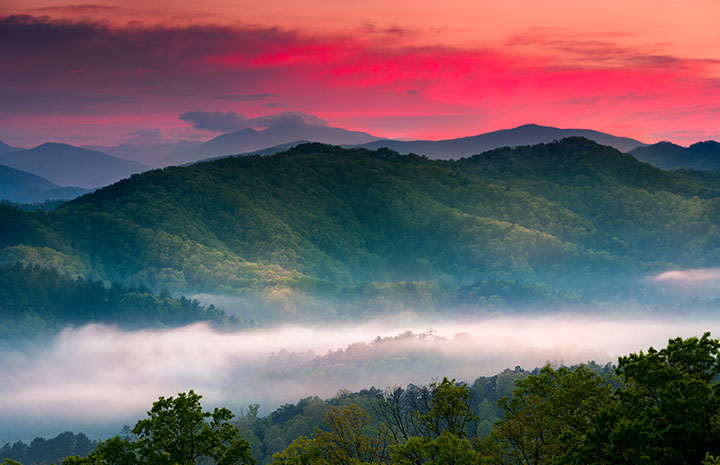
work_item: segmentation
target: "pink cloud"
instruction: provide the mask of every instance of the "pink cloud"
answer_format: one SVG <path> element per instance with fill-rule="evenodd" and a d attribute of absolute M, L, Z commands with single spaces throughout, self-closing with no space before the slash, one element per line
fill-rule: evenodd
<path fill-rule="evenodd" d="M 402 30 L 369 34 L 368 38 L 335 34 L 314 35 L 276 28 L 256 28 L 210 25 L 172 26 L 112 26 L 99 22 L 79 22 L 22 16 L 0 17 L 0 38 L 15 46 L 0 49 L 0 62 L 9 64 L 0 76 L 0 139 L 25 145 L 83 130 L 72 122 L 95 125 L 97 138 L 113 139 L 113 130 L 101 128 L 123 121 L 122 133 L 144 128 L 147 121 L 169 134 L 184 129 L 176 116 L 194 109 L 216 112 L 234 112 L 252 117 L 265 114 L 267 104 L 318 115 L 330 122 L 357 122 L 357 128 L 385 136 L 384 120 L 408 118 L 408 122 L 423 118 L 423 125 L 397 124 L 408 132 L 388 135 L 436 138 L 457 137 L 530 122 L 566 127 L 582 126 L 652 141 L 656 134 L 677 134 L 675 141 L 686 141 L 679 131 L 716 133 L 717 112 L 707 102 L 720 101 L 717 60 L 684 58 L 666 53 L 660 44 L 629 46 L 622 36 L 591 37 L 536 30 L 489 47 L 423 46 L 411 43 L 416 34 Z M 389 40 L 380 41 L 377 34 L 404 37 L 399 45 Z M 266 96 L 255 98 L 220 99 L 217 95 Z M 454 125 L 442 123 L 453 117 Z"/>
<path fill-rule="evenodd" d="M 671 270 L 652 277 L 652 281 L 660 284 L 683 287 L 685 288 L 706 287 L 711 286 L 715 287 L 720 286 L 720 268 L 707 268 L 703 269 Z"/>

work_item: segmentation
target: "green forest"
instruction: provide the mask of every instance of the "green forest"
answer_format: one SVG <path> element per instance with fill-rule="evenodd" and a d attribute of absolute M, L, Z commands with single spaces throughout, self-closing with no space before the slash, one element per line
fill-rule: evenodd
<path fill-rule="evenodd" d="M 69 325 L 79 326 L 89 323 L 100 323 L 111 324 L 126 329 L 175 327 L 205 320 L 218 329 L 235 329 L 250 326 L 252 322 L 242 321 L 212 306 L 204 308 L 196 301 L 181 297 L 177 300 L 166 293 L 155 295 L 146 287 L 129 287 L 114 283 L 109 287 L 98 281 L 70 277 L 53 268 L 43 268 L 38 265 L 27 265 L 17 262 L 0 266 L 0 349 L 8 342 L 24 338 L 49 336 Z"/>
<path fill-rule="evenodd" d="M 266 417 L 259 418 L 257 405 L 251 405 L 235 416 L 226 407 L 203 412 L 200 395 L 192 391 L 167 398 L 161 397 L 148 412 L 148 416 L 115 437 L 95 443 L 82 434 L 64 433 L 51 440 L 36 439 L 29 445 L 20 442 L 0 448 L 6 465 L 19 463 L 48 463 L 53 452 L 60 453 L 63 465 L 206 464 L 345 465 L 349 464 L 436 465 L 646 464 L 716 464 L 720 459 L 720 342 L 706 333 L 701 337 L 675 338 L 660 350 L 654 348 L 620 357 L 615 366 L 601 366 L 591 363 L 570 367 L 546 367 L 529 372 L 516 368 L 491 377 L 482 377 L 469 384 L 446 378 L 421 386 L 341 392 L 332 399 L 304 398 L 296 404 L 284 405 Z"/>
<path fill-rule="evenodd" d="M 386 150 L 345 149 L 321 144 L 304 144 L 277 155 L 233 157 L 142 173 L 46 211 L 27 211 L 11 205 L 0 204 L 0 262 L 4 267 L 22 265 L 35 274 L 39 268 L 52 270 L 84 287 L 100 282 L 109 289 L 158 302 L 199 293 L 234 295 L 243 303 L 237 314 L 261 323 L 289 319 L 334 319 L 400 308 L 434 311 L 460 308 L 511 311 L 536 308 L 581 308 L 599 303 L 628 301 L 649 304 L 667 304 L 645 278 L 670 269 L 713 267 L 720 263 L 720 174 L 658 170 L 612 148 L 578 137 L 534 146 L 499 149 L 456 161 L 440 161 Z M 158 307 L 136 323 L 173 324 Z M 45 319 L 41 302 L 20 320 Z M 13 313 L 24 312 L 5 297 L 1 304 Z M 125 312 L 121 309 L 102 311 L 105 318 Z M 100 316 L 84 315 L 84 321 L 101 321 Z M 39 326 L 55 327 L 56 321 L 46 321 Z M 4 333 L 18 331 L 5 325 Z M 15 295 L 12 285 L 5 292 Z"/>

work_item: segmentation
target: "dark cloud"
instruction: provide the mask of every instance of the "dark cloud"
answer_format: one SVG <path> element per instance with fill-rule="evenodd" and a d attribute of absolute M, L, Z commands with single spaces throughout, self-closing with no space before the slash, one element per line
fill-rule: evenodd
<path fill-rule="evenodd" d="M 219 111 L 211 112 L 200 110 L 195 110 L 180 114 L 179 119 L 190 123 L 194 128 L 199 129 L 223 132 L 232 131 L 248 128 L 266 128 L 279 126 L 284 124 L 288 124 L 310 126 L 327 126 L 327 122 L 316 116 L 300 112 L 284 112 L 252 118 L 247 118 L 242 115 L 232 111 L 223 112 Z"/>
<path fill-rule="evenodd" d="M 91 4 L 78 4 L 76 5 L 50 6 L 32 9 L 32 11 L 49 13 L 53 12 L 78 13 L 92 13 L 105 12 L 119 9 L 120 7 L 114 6 Z"/>
<path fill-rule="evenodd" d="M 251 59 L 258 54 L 273 54 L 292 45 L 302 46 L 308 41 L 293 33 L 276 29 L 238 28 L 210 25 L 167 27 L 146 27 L 140 26 L 116 27 L 97 22 L 61 20 L 25 15 L 0 16 L 0 47 L 0 87 L 5 100 L 0 106 L 0 112 L 20 110 L 24 112 L 47 113 L 44 103 L 52 110 L 61 99 L 69 112 L 84 101 L 99 99 L 94 94 L 108 95 L 107 99 L 128 97 L 146 105 L 152 102 L 177 102 L 181 99 L 216 99 L 234 102 L 242 102 L 275 98 L 276 94 L 262 91 L 268 86 L 269 75 L 278 71 L 255 67 Z M 251 92 L 236 94 L 229 90 L 241 85 Z M 234 60 L 231 67 L 225 65 L 222 58 L 229 56 Z M 65 93 L 65 100 L 55 97 Z"/>
<path fill-rule="evenodd" d="M 199 129 L 225 132 L 237 130 L 249 127 L 249 120 L 243 116 L 233 111 L 222 112 L 218 111 L 214 112 L 210 112 L 199 110 L 185 112 L 178 117 L 182 120 L 191 123 L 194 128 Z"/>
<path fill-rule="evenodd" d="M 258 117 L 251 120 L 253 126 L 262 127 L 272 127 L 284 124 L 289 124 L 313 126 L 327 126 L 327 122 L 324 120 L 313 115 L 300 112 L 283 112 L 275 114 Z"/>
<path fill-rule="evenodd" d="M 506 45 L 523 47 L 532 46 L 539 47 L 556 52 L 560 52 L 568 59 L 576 60 L 578 65 L 584 65 L 612 67 L 631 67 L 664 69 L 669 68 L 678 68 L 700 64 L 714 64 L 719 60 L 707 59 L 689 60 L 685 58 L 672 55 L 654 53 L 661 46 L 657 44 L 648 44 L 641 46 L 629 46 L 602 39 L 588 39 L 585 35 L 568 33 L 552 29 L 532 28 L 529 31 L 512 36 L 507 40 Z M 618 34 L 607 33 L 607 37 L 611 39 Z"/>

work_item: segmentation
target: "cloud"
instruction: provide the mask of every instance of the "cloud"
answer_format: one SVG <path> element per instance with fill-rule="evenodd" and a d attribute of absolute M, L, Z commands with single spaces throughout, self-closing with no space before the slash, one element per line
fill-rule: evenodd
<path fill-rule="evenodd" d="M 233 131 L 250 127 L 248 119 L 241 115 L 233 111 L 222 112 L 218 111 L 214 112 L 210 112 L 198 110 L 182 113 L 178 119 L 191 123 L 194 128 L 199 129 L 225 132 L 229 131 Z"/>
<path fill-rule="evenodd" d="M 275 114 L 258 117 L 251 120 L 254 126 L 267 128 L 287 124 L 314 126 L 327 126 L 327 121 L 313 115 L 295 111 L 288 111 Z"/>
<path fill-rule="evenodd" d="M 285 124 L 312 126 L 327 126 L 327 122 L 319 117 L 301 112 L 291 111 L 284 112 L 252 118 L 247 118 L 233 111 L 222 112 L 218 111 L 214 112 L 210 112 L 199 110 L 195 110 L 181 114 L 178 119 L 191 123 L 194 128 L 198 129 L 225 132 L 249 128 L 267 128 L 279 126 Z"/>
<path fill-rule="evenodd" d="M 713 287 L 720 287 L 720 268 L 706 268 L 704 269 L 672 270 L 661 273 L 651 278 L 651 280 L 659 284 L 683 287 L 687 288 L 704 287 L 712 286 Z"/>
<path fill-rule="evenodd" d="M 347 325 L 283 326 L 220 333 L 203 324 L 164 330 L 122 331 L 112 327 L 96 325 L 68 329 L 47 342 L 0 352 L 0 371 L 3 375 L 0 391 L 0 443 L 40 435 L 53 435 L 68 429 L 101 436 L 117 434 L 123 424 L 133 424 L 159 396 L 194 389 L 205 396 L 206 406 L 227 405 L 234 410 L 252 403 L 260 403 L 265 414 L 282 404 L 313 395 L 329 397 L 342 388 L 353 389 L 427 383 L 434 377 L 448 376 L 467 381 L 520 365 L 528 370 L 548 362 L 572 364 L 592 359 L 600 363 L 615 361 L 617 356 L 652 346 L 663 347 L 670 337 L 686 337 L 720 329 L 717 320 L 701 321 L 685 317 L 681 320 L 631 319 L 552 315 L 540 317 L 500 317 L 480 319 L 430 320 L 409 314 Z"/>
<path fill-rule="evenodd" d="M 324 116 L 333 122 L 354 117 L 363 119 L 431 115 L 477 115 L 481 108 L 484 124 L 479 128 L 475 117 L 438 130 L 431 124 L 416 132 L 393 135 L 432 138 L 448 138 L 535 122 L 564 127 L 587 127 L 643 139 L 651 132 L 691 129 L 716 133 L 716 107 L 690 112 L 681 110 L 719 100 L 720 89 L 715 61 L 673 55 L 663 44 L 639 44 L 613 34 L 564 34 L 551 30 L 533 30 L 531 34 L 483 44 L 428 45 L 427 38 L 398 29 L 368 26 L 372 34 L 332 33 L 317 34 L 285 28 L 167 22 L 154 25 L 109 23 L 19 15 L 0 17 L 0 42 L 14 45 L 0 48 L 0 63 L 6 64 L 0 74 L 0 117 L 5 117 L 2 131 L 27 146 L 33 133 L 45 130 L 52 138 L 78 132 L 78 125 L 90 122 L 109 127 L 141 117 L 153 118 L 149 127 L 162 127 L 167 134 L 183 128 L 176 116 L 190 109 L 215 109 L 219 101 L 233 102 L 236 115 L 254 115 L 276 95 L 287 108 Z M 204 115 L 190 124 L 221 131 L 243 126 L 223 108 L 220 116 Z M 378 125 L 350 128 L 385 134 L 384 128 Z M 321 124 L 295 115 L 295 123 Z M 382 39 L 388 35 L 404 37 L 401 41 Z M 99 128 L 94 134 L 111 134 L 112 130 Z"/>

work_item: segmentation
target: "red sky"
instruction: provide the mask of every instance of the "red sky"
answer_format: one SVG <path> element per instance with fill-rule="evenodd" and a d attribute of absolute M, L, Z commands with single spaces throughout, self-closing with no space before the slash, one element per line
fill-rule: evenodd
<path fill-rule="evenodd" d="M 404 0 L 332 1 L 130 0 L 75 4 L 44 0 L 6 0 L 0 4 L 0 140 L 15 146 L 32 146 L 50 140 L 77 144 L 114 144 L 188 139 L 205 140 L 220 132 L 195 128 L 178 116 L 189 111 L 232 111 L 249 119 L 284 111 L 299 111 L 318 116 L 330 124 L 389 137 L 442 138 L 466 136 L 527 123 L 596 129 L 649 142 L 669 140 L 686 145 L 699 140 L 720 139 L 720 3 L 716 0 L 545 0 L 507 0 L 500 2 L 453 0 L 426 2 Z"/>

